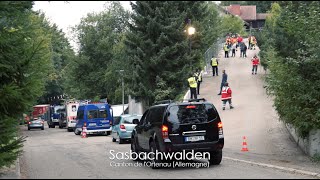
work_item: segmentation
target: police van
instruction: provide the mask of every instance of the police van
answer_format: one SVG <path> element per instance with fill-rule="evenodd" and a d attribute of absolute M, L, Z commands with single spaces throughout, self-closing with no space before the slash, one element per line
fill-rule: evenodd
<path fill-rule="evenodd" d="M 89 104 L 83 104 L 78 107 L 76 121 L 77 121 L 76 126 L 74 132 L 76 135 L 80 135 L 83 127 L 86 127 L 87 131 L 86 130 L 87 134 L 104 133 L 108 135 L 110 135 L 112 130 L 112 126 L 113 116 L 111 108 L 109 104 L 105 103 L 93 103 Z"/>

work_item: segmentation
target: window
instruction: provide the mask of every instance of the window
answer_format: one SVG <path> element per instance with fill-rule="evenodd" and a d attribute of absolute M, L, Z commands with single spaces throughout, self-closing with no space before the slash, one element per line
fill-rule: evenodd
<path fill-rule="evenodd" d="M 98 114 L 98 118 L 107 118 L 108 116 L 107 110 L 100 109 Z"/>
<path fill-rule="evenodd" d="M 132 116 L 128 117 L 124 117 L 122 121 L 122 123 L 127 124 L 133 124 L 133 119 L 137 119 L 140 120 L 141 116 Z"/>
<path fill-rule="evenodd" d="M 120 116 L 116 116 L 114 117 L 113 118 L 113 123 L 114 121 L 113 125 L 118 125 L 120 122 L 121 117 Z"/>
<path fill-rule="evenodd" d="M 81 111 L 77 111 L 77 119 L 84 119 L 84 110 L 79 110 Z"/>
<path fill-rule="evenodd" d="M 148 116 L 149 112 L 149 110 L 147 110 L 143 115 L 139 123 L 139 125 L 142 125 L 146 123 L 146 117 Z"/>
<path fill-rule="evenodd" d="M 163 119 L 164 112 L 166 108 L 164 105 L 163 107 L 159 107 L 153 108 L 151 109 L 150 114 L 147 119 L 149 119 L 147 120 L 151 123 L 161 123 Z"/>
<path fill-rule="evenodd" d="M 98 118 L 107 118 L 108 116 L 107 110 L 102 109 L 100 110 L 89 110 L 87 114 L 87 115 L 89 119 Z"/>
<path fill-rule="evenodd" d="M 168 121 L 175 124 L 179 123 L 181 124 L 200 123 L 204 123 L 213 120 L 217 117 L 217 113 L 215 109 L 212 105 L 208 104 L 196 104 L 192 105 L 179 105 L 181 106 L 175 105 L 170 107 L 168 115 Z"/>

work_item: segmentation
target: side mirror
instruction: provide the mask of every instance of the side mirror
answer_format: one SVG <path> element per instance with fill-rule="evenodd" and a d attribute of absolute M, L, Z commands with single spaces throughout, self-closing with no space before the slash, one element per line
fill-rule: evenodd
<path fill-rule="evenodd" d="M 133 119 L 133 124 L 134 124 L 138 125 L 139 123 L 139 119 Z"/>

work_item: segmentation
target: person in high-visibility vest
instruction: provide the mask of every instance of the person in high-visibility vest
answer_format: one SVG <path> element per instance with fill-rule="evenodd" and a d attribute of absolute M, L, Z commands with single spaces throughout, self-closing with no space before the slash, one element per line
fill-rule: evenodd
<path fill-rule="evenodd" d="M 231 109 L 235 108 L 232 105 L 232 100 L 231 102 L 232 96 L 232 91 L 230 87 L 229 86 L 228 82 L 226 82 L 223 87 L 222 90 L 221 95 L 221 99 L 223 102 L 223 110 L 225 110 L 226 103 L 228 102 L 230 107 L 230 109 Z"/>
<path fill-rule="evenodd" d="M 225 52 L 225 58 L 229 58 L 229 47 L 227 43 L 226 42 L 224 46 L 223 47 L 223 48 Z"/>
<path fill-rule="evenodd" d="M 212 56 L 211 63 L 213 75 L 214 77 L 216 73 L 216 76 L 218 76 L 218 65 L 219 63 L 217 58 L 213 57 Z"/>
<path fill-rule="evenodd" d="M 195 75 L 193 74 L 192 76 L 188 78 L 188 81 L 190 89 L 190 99 L 197 99 L 197 79 Z"/>

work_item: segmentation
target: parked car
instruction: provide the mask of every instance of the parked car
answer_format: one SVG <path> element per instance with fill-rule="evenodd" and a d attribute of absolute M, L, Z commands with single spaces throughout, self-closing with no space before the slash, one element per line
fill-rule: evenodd
<path fill-rule="evenodd" d="M 40 118 L 35 118 L 31 120 L 28 122 L 28 130 L 33 129 L 37 129 L 41 128 L 41 130 L 44 130 L 44 120 Z"/>
<path fill-rule="evenodd" d="M 131 140 L 131 148 L 132 152 L 152 152 L 156 153 L 156 151 L 168 153 L 194 150 L 194 152 L 206 152 L 210 154 L 209 163 L 212 165 L 216 165 L 220 164 L 222 157 L 222 151 L 224 144 L 224 140 L 222 124 L 220 117 L 214 105 L 204 99 L 198 99 L 196 100 L 190 100 L 187 102 L 180 102 L 166 101 L 157 103 L 146 110 L 141 119 L 140 122 L 136 121 L 132 122 L 137 125 L 132 133 Z M 157 168 L 152 164 L 157 163 L 161 163 L 162 160 L 151 158 L 151 168 Z"/>
<path fill-rule="evenodd" d="M 133 120 L 136 119 L 137 119 L 139 122 L 142 116 L 143 115 L 136 115 L 126 114 L 114 118 L 114 122 L 112 128 L 112 141 L 115 142 L 118 140 L 119 144 L 121 144 L 125 141 L 127 141 L 131 140 L 131 137 L 132 131 L 136 125 L 137 124 L 133 124 Z"/>

